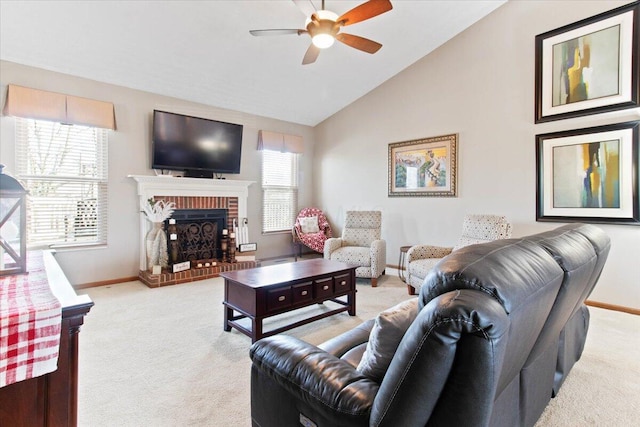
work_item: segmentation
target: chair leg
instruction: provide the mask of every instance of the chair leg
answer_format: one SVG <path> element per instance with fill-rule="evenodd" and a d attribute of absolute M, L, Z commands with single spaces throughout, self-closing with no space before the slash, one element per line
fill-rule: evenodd
<path fill-rule="evenodd" d="M 416 291 L 414 287 L 410 285 L 407 285 L 407 290 L 409 295 L 416 295 Z"/>
<path fill-rule="evenodd" d="M 377 278 L 371 278 L 371 287 L 377 287 Z"/>

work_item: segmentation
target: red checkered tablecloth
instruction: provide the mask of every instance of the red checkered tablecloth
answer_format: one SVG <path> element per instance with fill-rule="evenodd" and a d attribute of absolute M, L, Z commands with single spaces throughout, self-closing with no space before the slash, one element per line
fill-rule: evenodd
<path fill-rule="evenodd" d="M 51 292 L 44 267 L 41 252 L 29 252 L 28 257 L 28 274 L 0 276 L 0 387 L 31 378 L 37 377 L 56 370 L 59 348 L 61 328 L 61 304 Z"/>

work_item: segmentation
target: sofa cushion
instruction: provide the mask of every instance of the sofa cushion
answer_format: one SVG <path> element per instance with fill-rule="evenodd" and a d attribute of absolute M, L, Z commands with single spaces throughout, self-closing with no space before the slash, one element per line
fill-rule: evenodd
<path fill-rule="evenodd" d="M 361 267 L 367 267 L 371 266 L 371 251 L 369 247 L 364 247 L 344 246 L 331 253 L 330 259 L 333 260 L 347 263 Z"/>
<path fill-rule="evenodd" d="M 417 315 L 418 309 L 417 298 L 413 298 L 405 301 L 380 313 L 376 319 L 367 344 L 366 349 L 357 368 L 362 374 L 380 383 L 382 380 L 389 366 L 399 344 L 408 328 L 415 319 Z"/>
<path fill-rule="evenodd" d="M 424 279 L 428 273 L 442 258 L 429 258 L 427 259 L 420 259 L 412 261 L 408 266 L 409 275 L 419 277 Z"/>
<path fill-rule="evenodd" d="M 318 223 L 318 216 L 311 216 L 309 217 L 303 217 L 299 218 L 302 233 L 306 234 L 309 233 L 316 233 L 320 231 Z"/>

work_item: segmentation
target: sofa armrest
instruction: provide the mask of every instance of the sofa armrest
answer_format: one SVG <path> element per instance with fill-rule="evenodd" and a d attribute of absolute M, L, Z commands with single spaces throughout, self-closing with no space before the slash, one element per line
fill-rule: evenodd
<path fill-rule="evenodd" d="M 340 238 L 329 238 L 325 240 L 324 249 L 324 258 L 326 259 L 330 259 L 331 253 L 338 249 L 342 246 L 342 239 Z"/>
<path fill-rule="evenodd" d="M 340 358 L 354 348 L 364 343 L 368 342 L 371 331 L 375 322 L 375 319 L 369 319 L 358 326 L 328 340 L 317 346 L 321 349 L 335 356 Z"/>
<path fill-rule="evenodd" d="M 386 240 L 374 240 L 371 244 L 370 250 L 371 262 L 371 276 L 375 278 L 379 277 L 386 268 Z"/>
<path fill-rule="evenodd" d="M 345 419 L 358 420 L 368 420 L 372 405 L 379 388 L 378 384 L 362 375 L 350 364 L 308 343 L 287 335 L 278 335 L 261 339 L 252 345 L 250 353 L 254 369 L 260 370 L 260 374 L 269 377 L 286 392 L 290 399 L 299 401 L 330 418 L 335 418 L 336 425 L 344 423 Z M 272 393 L 272 390 L 264 390 L 265 393 Z"/>
<path fill-rule="evenodd" d="M 444 247 L 429 245 L 415 245 L 410 248 L 407 252 L 406 260 L 407 264 L 413 261 L 421 259 L 438 258 L 442 258 L 448 255 L 453 251 L 453 247 Z"/>

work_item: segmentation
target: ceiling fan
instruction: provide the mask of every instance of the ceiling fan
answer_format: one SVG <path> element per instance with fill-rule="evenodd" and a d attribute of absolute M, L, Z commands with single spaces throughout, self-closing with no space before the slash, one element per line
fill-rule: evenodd
<path fill-rule="evenodd" d="M 292 0 L 304 14 L 308 17 L 306 21 L 306 29 L 275 29 L 251 30 L 250 34 L 257 36 L 300 34 L 309 34 L 313 42 L 305 53 L 302 63 L 304 65 L 315 62 L 321 49 L 330 47 L 336 39 L 341 42 L 356 49 L 372 54 L 378 51 L 383 45 L 367 38 L 339 32 L 343 26 L 351 25 L 371 18 L 391 10 L 392 6 L 390 0 L 370 0 L 352 9 L 340 16 L 325 9 L 323 0 L 321 10 L 317 10 L 311 0 Z"/>

